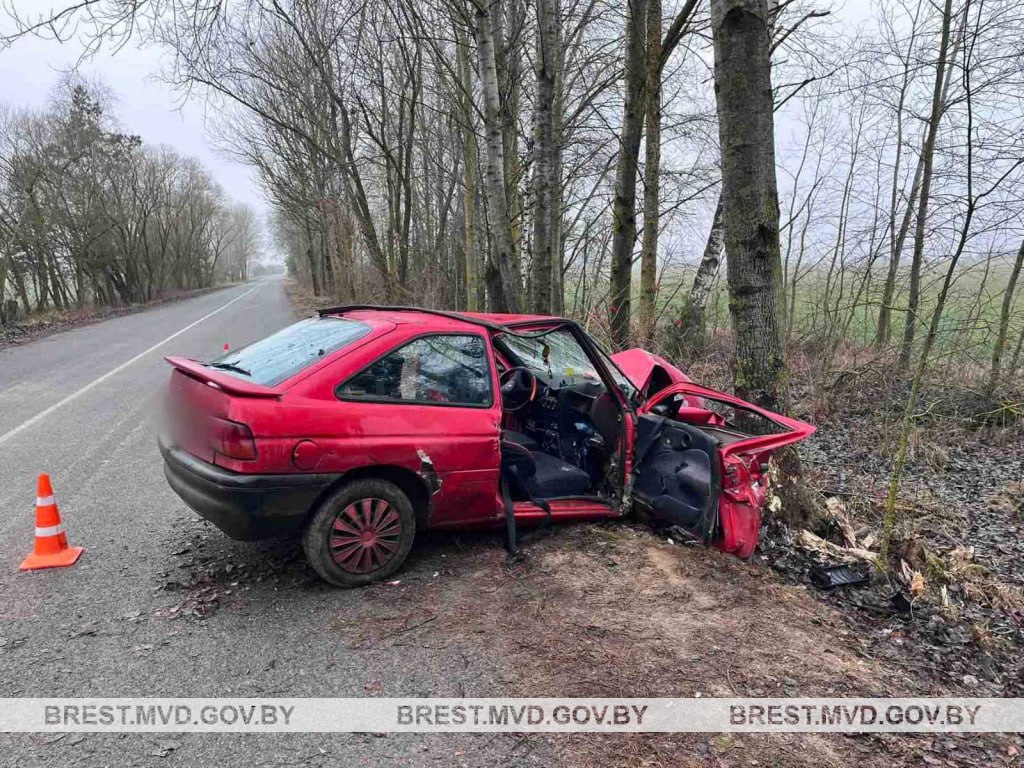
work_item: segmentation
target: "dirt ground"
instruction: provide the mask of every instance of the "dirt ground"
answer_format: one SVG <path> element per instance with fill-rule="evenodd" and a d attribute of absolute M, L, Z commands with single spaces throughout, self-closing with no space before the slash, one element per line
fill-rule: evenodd
<path fill-rule="evenodd" d="M 609 523 L 552 527 L 529 535 L 522 559 L 510 561 L 499 534 L 427 535 L 392 581 L 365 587 L 345 610 L 335 610 L 326 628 L 341 653 L 400 659 L 430 655 L 447 665 L 490 668 L 488 680 L 447 695 L 611 697 L 972 695 L 969 691 L 948 685 L 908 655 L 899 617 L 866 631 L 858 614 L 823 602 L 813 587 L 789 583 L 761 561 L 745 563 L 725 554 L 673 541 L 640 525 Z M 554 755 L 564 767 L 649 766 L 890 766 L 894 765 L 971 766 L 1012 765 L 1024 742 L 1016 736 L 940 735 L 699 734 L 569 735 L 518 735 L 500 764 L 530 764 L 530 754 Z M 247 611 L 268 590 L 287 603 L 311 592 L 330 594 L 304 562 L 297 542 L 283 541 L 244 546 L 227 543 L 209 524 L 196 520 L 188 525 L 160 591 L 166 604 L 156 617 L 187 632 L 209 621 L 213 627 Z M 367 696 L 401 695 L 403 670 L 395 669 L 396 678 L 366 679 L 362 689 Z"/>
<path fill-rule="evenodd" d="M 953 691 L 896 658 L 881 658 L 874 650 L 876 637 L 867 637 L 848 615 L 819 601 L 807 588 L 783 583 L 770 569 L 702 548 L 674 543 L 641 527 L 610 524 L 553 529 L 527 548 L 526 561 L 510 565 L 497 545 L 482 548 L 475 542 L 472 560 L 457 558 L 461 587 L 447 579 L 440 583 L 375 588 L 392 605 L 425 606 L 432 614 L 430 635 L 501 650 L 514 692 L 523 696 L 867 696 L 942 695 Z M 1018 737 L 755 735 L 650 735 L 596 737 L 591 734 L 554 739 L 566 766 L 763 765 L 771 766 L 888 765 L 918 762 L 930 765 L 1002 765 L 1021 745 Z"/>

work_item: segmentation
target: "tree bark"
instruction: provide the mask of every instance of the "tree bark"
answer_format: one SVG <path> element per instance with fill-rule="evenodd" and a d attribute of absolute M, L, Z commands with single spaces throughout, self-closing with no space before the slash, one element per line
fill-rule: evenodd
<path fill-rule="evenodd" d="M 519 150 L 519 109 L 522 85 L 522 34 L 525 10 L 522 0 L 496 0 L 491 7 L 497 79 L 499 85 L 504 165 L 503 170 L 513 250 L 512 271 L 515 281 L 510 290 L 514 292 L 517 303 L 522 303 L 522 276 L 523 272 L 522 253 L 522 204 L 519 188 L 521 169 Z"/>
<path fill-rule="evenodd" d="M 700 264 L 696 273 L 689 297 L 689 303 L 700 310 L 702 318 L 706 307 L 714 280 L 719 270 L 724 250 L 724 235 L 722 227 L 723 201 L 720 194 Z"/>
<path fill-rule="evenodd" d="M 537 0 L 536 8 L 537 16 L 536 89 L 534 112 L 533 182 L 534 202 L 533 233 L 533 259 L 531 281 L 533 311 L 538 314 L 550 314 L 552 310 L 553 271 L 555 260 L 556 239 L 559 235 L 555 217 L 561 215 L 556 202 L 555 187 L 558 182 L 555 176 L 556 169 L 555 96 L 558 48 L 559 44 L 559 5 L 557 0 Z"/>
<path fill-rule="evenodd" d="M 734 387 L 739 396 L 775 411 L 785 410 L 788 397 L 786 367 L 782 343 L 779 303 L 782 276 L 779 231 L 779 207 L 775 170 L 773 100 L 771 81 L 769 24 L 766 0 L 712 0 L 711 7 L 715 62 L 715 86 L 722 157 L 722 219 L 732 322 L 736 337 L 734 367 Z"/>
<path fill-rule="evenodd" d="M 720 191 L 712 222 L 703 253 L 689 294 L 684 302 L 678 325 L 678 352 L 682 355 L 695 352 L 704 346 L 706 338 L 706 306 L 716 277 L 720 268 L 724 247 L 722 223 L 723 207 L 723 197 Z"/>
<path fill-rule="evenodd" d="M 1007 375 L 1011 377 L 1016 373 L 1022 356 L 1022 350 L 1024 350 L 1024 329 L 1022 329 L 1017 341 L 1014 352 L 1011 359 L 1010 364 L 1007 370 Z"/>
<path fill-rule="evenodd" d="M 657 289 L 658 247 L 660 223 L 659 199 L 660 188 L 662 94 L 661 72 L 662 48 L 662 0 L 647 0 L 646 23 L 645 104 L 645 127 L 646 131 L 642 246 L 641 251 L 641 283 L 639 325 L 639 332 L 644 342 L 649 343 L 654 336 Z"/>
<path fill-rule="evenodd" d="M 554 154 L 552 171 L 553 187 L 551 219 L 553 231 L 551 235 L 552 243 L 552 314 L 560 316 L 564 313 L 564 240 L 563 223 L 564 197 L 563 174 L 563 115 L 565 107 L 564 88 L 566 52 L 562 37 L 561 16 L 558 30 L 559 36 L 556 64 L 553 117 L 554 135 Z M 556 0 L 559 11 L 561 13 L 561 1 Z"/>
<path fill-rule="evenodd" d="M 515 251 L 506 183 L 501 104 L 497 72 L 493 15 L 501 12 L 500 0 L 491 0 L 477 5 L 475 15 L 480 78 L 484 97 L 485 147 L 485 185 L 497 280 L 491 280 L 493 309 L 498 312 L 519 313 L 518 280 L 513 269 Z"/>
<path fill-rule="evenodd" d="M 6 324 L 7 320 L 7 306 L 5 298 L 5 293 L 7 278 L 9 259 L 10 257 L 5 254 L 0 253 L 0 325 Z"/>
<path fill-rule="evenodd" d="M 460 80 L 460 92 L 461 118 L 464 124 L 462 141 L 463 163 L 463 289 L 467 311 L 477 311 L 478 279 L 480 258 L 478 250 L 476 224 L 476 176 L 478 164 L 478 152 L 476 136 L 474 129 L 474 112 L 472 100 L 472 75 L 469 59 L 469 49 L 465 31 L 460 28 L 457 35 L 457 67 Z"/>
<path fill-rule="evenodd" d="M 619 142 L 613 208 L 613 222 L 610 304 L 610 322 L 613 343 L 619 347 L 629 346 L 630 328 L 633 250 L 636 238 L 636 183 L 639 153 L 644 117 L 644 52 L 646 13 L 646 0 L 629 0 L 625 36 L 625 91 L 622 128 Z"/>

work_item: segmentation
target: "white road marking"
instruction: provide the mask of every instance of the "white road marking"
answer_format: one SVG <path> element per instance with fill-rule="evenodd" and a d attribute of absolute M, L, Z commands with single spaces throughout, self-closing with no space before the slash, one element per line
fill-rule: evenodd
<path fill-rule="evenodd" d="M 51 414 L 112 377 L 152 352 L 201 323 L 219 313 L 228 307 L 244 298 L 262 286 L 262 281 L 225 304 L 155 344 L 71 394 L 0 436 L 0 446 L 18 434 L 44 419 Z"/>

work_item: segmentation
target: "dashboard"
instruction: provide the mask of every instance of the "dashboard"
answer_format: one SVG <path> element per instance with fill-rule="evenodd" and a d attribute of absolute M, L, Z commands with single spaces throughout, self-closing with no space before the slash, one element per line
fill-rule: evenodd
<path fill-rule="evenodd" d="M 583 376 L 548 375 L 537 373 L 538 390 L 535 398 L 524 410 L 521 416 L 523 431 L 538 442 L 542 450 L 579 466 L 585 466 L 590 448 L 601 447 L 615 439 L 601 425 L 608 422 L 606 411 L 610 408 L 614 422 L 612 429 L 617 434 L 617 417 L 618 411 L 602 383 Z"/>
<path fill-rule="evenodd" d="M 591 379 L 577 376 L 571 377 L 561 376 L 553 377 L 542 374 L 537 376 L 538 389 L 535 401 L 541 411 L 557 412 L 564 406 L 577 413 L 588 414 L 597 396 L 606 390 L 602 384 Z"/>

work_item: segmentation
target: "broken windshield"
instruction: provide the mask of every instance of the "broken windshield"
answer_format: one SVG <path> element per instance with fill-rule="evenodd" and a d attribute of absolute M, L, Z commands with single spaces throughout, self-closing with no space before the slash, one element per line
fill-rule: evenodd
<path fill-rule="evenodd" d="M 206 365 L 261 385 L 274 386 L 289 378 L 326 356 L 352 343 L 368 333 L 371 327 L 361 322 L 335 317 L 319 317 L 298 322 L 266 338 L 225 354 Z"/>
<path fill-rule="evenodd" d="M 496 343 L 511 353 L 519 363 L 532 369 L 546 373 L 552 378 L 566 378 L 581 377 L 599 382 L 600 378 L 586 352 L 569 330 L 559 327 L 546 333 L 524 335 L 502 334 L 496 337 Z M 603 352 L 599 352 L 603 362 L 626 397 L 632 401 L 636 389 L 625 376 Z"/>

